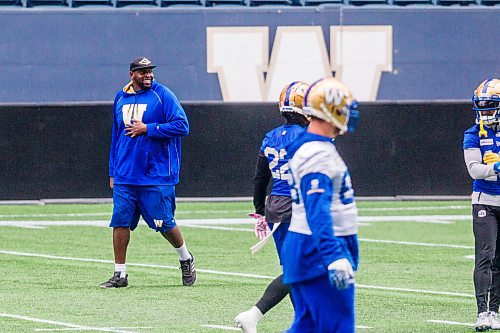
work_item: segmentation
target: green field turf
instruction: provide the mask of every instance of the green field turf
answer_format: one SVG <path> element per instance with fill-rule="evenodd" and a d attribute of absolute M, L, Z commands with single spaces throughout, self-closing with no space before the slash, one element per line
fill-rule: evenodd
<path fill-rule="evenodd" d="M 271 279 L 281 273 L 273 243 L 268 244 L 259 254 L 251 255 L 249 248 L 257 241 L 253 234 L 251 221 L 234 225 L 232 219 L 245 219 L 246 213 L 253 211 L 251 202 L 214 203 L 195 203 L 179 202 L 176 214 L 190 250 L 196 256 L 198 280 L 194 287 L 182 287 L 177 254 L 160 236 L 142 224 L 132 235 L 127 260 L 130 287 L 104 291 L 97 286 L 111 276 L 113 269 L 113 256 L 110 227 L 60 224 L 66 221 L 91 221 L 104 226 L 111 216 L 112 205 L 0 206 L 0 333 L 51 332 L 134 332 L 139 333 L 230 332 L 234 316 L 254 305 Z M 474 254 L 470 203 L 465 201 L 385 202 L 368 202 L 359 202 L 361 222 L 360 231 L 361 260 L 357 276 L 357 323 L 359 332 L 473 332 L 476 310 L 472 280 L 473 260 L 465 257 Z M 269 312 L 259 326 L 259 332 L 281 332 L 287 329 L 293 320 L 293 308 L 287 299 Z M 181 225 L 185 219 L 207 219 L 206 227 Z M 229 219 L 216 225 L 210 224 L 210 219 Z M 50 221 L 61 221 L 46 225 Z"/>

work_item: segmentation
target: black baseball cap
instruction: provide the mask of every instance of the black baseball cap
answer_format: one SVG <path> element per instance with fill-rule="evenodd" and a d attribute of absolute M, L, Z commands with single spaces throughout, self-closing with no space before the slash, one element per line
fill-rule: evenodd
<path fill-rule="evenodd" d="M 135 59 L 134 59 L 132 63 L 130 63 L 130 71 L 134 71 L 140 69 L 152 69 L 156 67 L 157 66 L 153 64 L 152 61 L 145 57 L 139 57 Z"/>

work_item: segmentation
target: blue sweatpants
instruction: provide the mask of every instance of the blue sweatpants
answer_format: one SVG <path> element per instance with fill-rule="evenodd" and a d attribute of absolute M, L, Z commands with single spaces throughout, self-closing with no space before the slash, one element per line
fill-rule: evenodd
<path fill-rule="evenodd" d="M 348 289 L 340 291 L 331 285 L 326 274 L 314 279 L 291 284 L 291 292 L 295 308 L 295 316 L 293 324 L 287 332 L 292 333 L 351 333 L 355 332 L 355 308 L 354 301 L 355 289 L 353 284 Z"/>

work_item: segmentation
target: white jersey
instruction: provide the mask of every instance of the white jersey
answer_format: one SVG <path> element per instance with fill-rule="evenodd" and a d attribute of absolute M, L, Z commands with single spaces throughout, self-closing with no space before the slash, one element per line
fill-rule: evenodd
<path fill-rule="evenodd" d="M 293 200 L 292 209 L 292 218 L 289 230 L 298 233 L 311 236 L 312 232 L 307 221 L 305 208 L 300 187 L 301 181 L 304 176 L 309 174 L 318 173 L 324 174 L 330 178 L 333 184 L 333 194 L 330 206 L 330 211 L 333 221 L 334 236 L 345 236 L 357 234 L 358 229 L 357 208 L 354 199 L 354 192 L 352 188 L 351 179 L 347 168 L 344 162 L 331 142 L 321 141 L 312 141 L 305 143 L 298 149 L 289 163 L 290 168 L 292 172 L 293 182 L 292 196 Z M 315 191 L 313 183 L 312 188 L 308 191 Z"/>

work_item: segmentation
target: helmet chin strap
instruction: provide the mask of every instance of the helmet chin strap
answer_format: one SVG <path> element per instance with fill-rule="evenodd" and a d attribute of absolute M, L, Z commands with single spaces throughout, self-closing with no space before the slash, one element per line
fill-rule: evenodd
<path fill-rule="evenodd" d="M 484 121 L 481 119 L 479 123 L 480 130 L 478 134 L 479 134 L 479 137 L 487 137 L 487 132 L 484 128 Z"/>
<path fill-rule="evenodd" d="M 487 137 L 487 132 L 484 128 L 485 126 L 497 132 L 500 130 L 500 124 L 498 121 L 494 121 L 490 123 L 486 124 L 483 120 L 480 120 L 479 125 L 480 129 L 479 134 L 478 132 L 479 137 Z"/>

